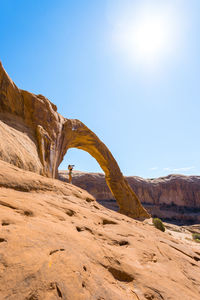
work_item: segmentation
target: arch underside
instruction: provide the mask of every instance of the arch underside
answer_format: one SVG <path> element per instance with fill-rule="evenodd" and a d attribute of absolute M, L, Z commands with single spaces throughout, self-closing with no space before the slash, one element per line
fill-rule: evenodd
<path fill-rule="evenodd" d="M 86 126 L 78 120 L 72 120 L 66 119 L 63 128 L 62 148 L 61 151 L 60 159 L 57 166 L 58 167 L 63 159 L 68 149 L 73 148 L 77 148 L 85 151 L 89 153 L 98 163 L 104 172 L 107 185 L 115 198 L 119 206 L 119 212 L 134 218 L 140 219 L 149 218 L 150 216 L 143 206 L 142 206 L 140 201 L 124 177 L 116 161 L 109 150 L 101 140 Z"/>

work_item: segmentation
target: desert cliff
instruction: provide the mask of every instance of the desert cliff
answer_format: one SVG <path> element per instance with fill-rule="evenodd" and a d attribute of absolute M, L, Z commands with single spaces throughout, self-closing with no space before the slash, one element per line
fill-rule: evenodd
<path fill-rule="evenodd" d="M 135 176 L 126 177 L 126 179 L 141 201 L 144 207 L 154 216 L 156 216 L 168 221 L 176 222 L 180 224 L 195 223 L 200 223 L 200 176 L 169 175 L 169 176 L 152 179 L 145 179 Z M 87 173 L 75 171 L 73 177 L 73 183 L 78 186 L 86 190 L 91 194 L 102 204 L 111 209 L 117 210 L 118 207 L 116 202 L 106 185 L 104 175 L 100 173 Z M 65 171 L 60 171 L 60 179 L 66 181 L 67 181 L 67 175 Z"/>

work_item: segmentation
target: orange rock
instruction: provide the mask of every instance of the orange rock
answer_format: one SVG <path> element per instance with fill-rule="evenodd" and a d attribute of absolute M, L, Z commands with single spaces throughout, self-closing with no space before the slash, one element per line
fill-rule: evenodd
<path fill-rule="evenodd" d="M 122 174 L 118 165 L 114 158 L 108 149 L 91 130 L 78 120 L 74 120 L 66 119 L 59 114 L 55 105 L 42 95 L 35 95 L 26 91 L 18 89 L 6 73 L 1 64 L 0 65 L 0 123 L 2 130 L 2 142 L 0 146 L 1 159 L 6 161 L 26 170 L 29 170 L 50 177 L 54 178 L 58 176 L 58 167 L 63 159 L 68 149 L 74 147 L 84 150 L 91 154 L 97 161 L 105 173 L 107 183 L 111 191 L 118 203 L 120 212 L 134 218 L 149 218 L 150 214 L 146 211 Z M 5 149 L 8 149 L 7 153 Z"/>
<path fill-rule="evenodd" d="M 185 232 L 179 232 L 167 229 L 164 233 L 153 227 L 148 220 L 143 222 L 134 220 L 128 217 L 106 209 L 97 203 L 94 198 L 85 191 L 75 186 L 31 172 L 20 169 L 15 166 L 0 160 L 0 299 L 19 300 L 48 300 L 53 299 L 90 300 L 125 300 L 172 299 L 199 300 L 200 288 L 200 245 L 191 240 L 191 235 L 184 237 Z"/>
<path fill-rule="evenodd" d="M 180 224 L 185 224 L 200 223 L 200 176 L 187 176 L 175 174 L 164 177 L 150 179 L 146 179 L 136 176 L 131 176 L 125 177 L 129 184 L 141 201 L 144 206 L 153 216 L 155 215 L 160 218 L 174 221 Z M 107 187 L 104 174 L 100 173 L 87 173 L 76 171 L 75 170 L 73 178 L 73 183 L 78 186 L 86 190 L 91 194 L 101 203 L 107 207 L 116 210 L 117 208 L 117 204 L 111 192 Z M 61 180 L 66 180 L 65 172 L 59 171 L 59 176 Z"/>

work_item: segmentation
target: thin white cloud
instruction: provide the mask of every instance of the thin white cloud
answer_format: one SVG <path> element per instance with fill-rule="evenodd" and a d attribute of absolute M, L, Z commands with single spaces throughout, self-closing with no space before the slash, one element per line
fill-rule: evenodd
<path fill-rule="evenodd" d="M 188 171 L 193 169 L 196 167 L 191 166 L 193 167 L 187 167 L 183 168 L 185 167 L 181 168 L 175 168 L 174 170 L 175 172 L 180 171 Z"/>
<path fill-rule="evenodd" d="M 158 167 L 153 167 L 151 168 L 149 169 L 151 170 L 158 170 Z"/>
<path fill-rule="evenodd" d="M 177 168 L 172 168 L 166 167 L 168 168 L 163 168 L 164 171 L 175 172 L 185 172 L 189 171 L 193 169 L 195 169 L 195 167 L 193 166 L 189 167 L 185 167 Z"/>

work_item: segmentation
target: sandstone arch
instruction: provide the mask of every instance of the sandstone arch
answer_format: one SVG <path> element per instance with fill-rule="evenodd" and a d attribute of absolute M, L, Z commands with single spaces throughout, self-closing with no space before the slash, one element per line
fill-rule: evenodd
<path fill-rule="evenodd" d="M 63 126 L 62 135 L 62 144 L 58 162 L 57 169 L 63 158 L 69 148 L 76 148 L 81 149 L 87 152 L 96 159 L 105 174 L 105 177 L 107 184 L 118 203 L 119 207 L 119 212 L 134 218 L 146 218 L 150 217 L 146 210 L 144 209 L 136 195 L 130 187 L 128 183 L 121 172 L 119 167 L 116 161 L 110 151 L 100 139 L 86 126 L 82 122 L 78 120 L 74 120 L 66 119 Z"/>
<path fill-rule="evenodd" d="M 4 133 L 1 138 L 4 143 L 0 143 L 0 159 L 15 165 L 23 169 L 38 173 L 46 176 L 55 178 L 58 174 L 58 168 L 64 156 L 69 148 L 78 148 L 88 152 L 95 158 L 105 173 L 106 181 L 110 189 L 117 201 L 121 212 L 133 218 L 148 218 L 150 216 L 141 204 L 139 200 L 123 176 L 117 163 L 109 150 L 90 129 L 78 120 L 74 120 L 66 119 L 57 112 L 57 107 L 45 97 L 41 95 L 36 95 L 23 90 L 18 89 L 5 71 L 0 61 L 0 133 Z"/>

